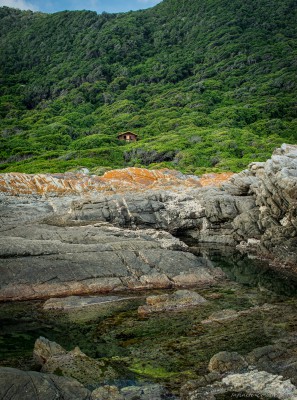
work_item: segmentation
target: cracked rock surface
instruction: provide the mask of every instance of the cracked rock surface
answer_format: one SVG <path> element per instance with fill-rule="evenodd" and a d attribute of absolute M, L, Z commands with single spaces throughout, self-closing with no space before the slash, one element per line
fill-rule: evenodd
<path fill-rule="evenodd" d="M 222 277 L 222 272 L 207 261 L 188 252 L 185 244 L 172 235 L 188 237 L 199 242 L 238 246 L 241 250 L 268 259 L 279 269 L 297 277 L 297 146 L 283 144 L 266 163 L 252 163 L 247 170 L 233 176 L 221 186 L 201 186 L 199 179 L 185 176 L 179 173 L 152 173 L 130 169 L 112 173 L 100 180 L 91 177 L 66 175 L 24 176 L 20 174 L 0 174 L 0 300 L 18 300 L 108 292 L 137 289 L 184 287 L 214 283 Z"/>
<path fill-rule="evenodd" d="M 2 399 L 19 400 L 37 400 L 41 399 L 46 400 L 60 399 L 67 400 L 91 400 L 91 394 L 89 390 L 84 387 L 80 383 L 73 379 L 50 374 L 41 373 L 32 371 L 28 372 L 12 368 L 0 367 L 0 396 Z"/>
<path fill-rule="evenodd" d="M 133 289 L 166 288 L 214 283 L 216 279 L 222 276 L 222 272 L 204 259 L 185 251 L 186 246 L 168 233 L 152 230 L 139 230 L 135 231 L 119 228 L 104 224 L 99 224 L 83 226 L 55 226 L 44 224 L 28 223 L 21 226 L 15 226 L 1 232 L 0 247 L 1 272 L 0 287 L 0 300 L 10 300 L 42 298 L 65 295 L 82 294 L 119 291 Z"/>

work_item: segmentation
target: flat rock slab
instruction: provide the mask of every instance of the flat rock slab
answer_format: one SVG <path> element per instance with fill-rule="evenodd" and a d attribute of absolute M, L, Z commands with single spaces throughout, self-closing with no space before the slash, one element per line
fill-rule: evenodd
<path fill-rule="evenodd" d="M 178 311 L 183 309 L 197 306 L 203 304 L 207 302 L 207 300 L 194 291 L 186 290 L 179 290 L 172 294 L 168 294 L 153 296 L 149 296 L 146 300 L 147 304 L 138 308 L 138 312 L 140 315 L 144 315 L 156 312 L 174 311 Z"/>
<path fill-rule="evenodd" d="M 186 246 L 167 232 L 148 230 L 139 230 L 135 231 L 119 228 L 104 224 L 73 227 L 64 227 L 33 223 L 21 226 L 10 227 L 2 233 L 0 251 L 1 276 L 0 281 L 0 301 L 50 298 L 55 297 L 90 295 L 101 293 L 115 292 L 144 289 L 182 287 L 208 284 L 212 284 L 222 277 L 222 271 L 213 267 L 207 260 L 197 257 L 186 251 Z"/>
<path fill-rule="evenodd" d="M 6 230 L 1 232 L 0 245 L 0 263 L 1 267 L 0 288 L 0 301 L 34 299 L 44 299 L 56 297 L 91 295 L 102 293 L 144 289 L 182 287 L 212 284 L 222 277 L 222 271 L 213 267 L 211 263 L 186 251 L 187 246 L 167 232 L 152 230 L 132 230 L 114 227 L 105 223 L 83 226 L 57 226 L 34 222 L 22 225 L 12 226 L 7 226 Z"/>
<path fill-rule="evenodd" d="M 68 310 L 79 309 L 88 307 L 99 306 L 117 302 L 128 301 L 139 297 L 131 297 L 109 296 L 70 296 L 65 298 L 52 298 L 46 301 L 43 306 L 43 310 Z"/>
<path fill-rule="evenodd" d="M 265 303 L 261 306 L 256 306 L 240 311 L 236 311 L 232 309 L 224 309 L 217 312 L 212 313 L 207 319 L 201 321 L 202 324 L 221 323 L 225 323 L 231 322 L 242 316 L 245 316 L 255 312 L 269 312 L 275 308 L 275 306 L 270 304 Z"/>

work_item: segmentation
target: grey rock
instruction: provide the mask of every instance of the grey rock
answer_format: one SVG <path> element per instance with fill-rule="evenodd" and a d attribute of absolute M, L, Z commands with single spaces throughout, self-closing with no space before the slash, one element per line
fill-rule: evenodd
<path fill-rule="evenodd" d="M 272 398 L 282 400 L 297 400 L 297 388 L 288 380 L 284 380 L 282 376 L 274 375 L 264 371 L 253 370 L 251 371 L 239 374 L 230 374 L 223 378 L 221 382 L 218 382 L 208 386 L 203 387 L 188 393 L 184 398 L 188 400 L 215 400 L 217 395 L 227 394 L 231 397 L 235 397 L 240 395 L 243 397 L 247 397 L 258 396 L 262 398 Z"/>
<path fill-rule="evenodd" d="M 285 379 L 290 379 L 293 384 L 297 385 L 297 360 L 296 349 L 289 349 L 282 346 L 278 344 L 274 344 L 254 349 L 246 357 L 247 362 L 252 366 L 253 366 L 260 370 L 264 370 L 273 374 L 282 375 Z"/>
<path fill-rule="evenodd" d="M 297 400 L 297 389 L 289 380 L 285 380 L 280 376 L 270 374 L 264 371 L 259 371 L 255 370 L 247 373 L 230 375 L 222 379 L 222 383 L 226 385 L 234 390 L 238 392 L 244 392 L 248 394 L 256 394 L 269 397 L 273 397 L 282 400 Z"/>
<path fill-rule="evenodd" d="M 61 346 L 55 342 L 50 341 L 43 337 L 39 337 L 35 342 L 33 353 L 33 357 L 37 363 L 38 364 L 42 366 L 48 361 L 48 359 L 54 356 L 60 355 L 64 355 L 67 353 L 65 349 Z"/>
<path fill-rule="evenodd" d="M 152 385 L 138 386 L 131 386 L 121 389 L 121 393 L 123 396 L 124 400 L 153 400 L 151 399 L 158 400 L 166 399 L 170 400 L 170 399 L 174 400 L 176 398 L 173 396 L 171 396 L 163 386 L 156 384 L 150 384 Z"/>
<path fill-rule="evenodd" d="M 179 290 L 171 294 L 157 295 L 153 296 L 149 296 L 146 300 L 146 305 L 138 307 L 138 313 L 142 315 L 150 314 L 154 312 L 177 311 L 183 309 L 197 306 L 203 304 L 207 302 L 207 300 L 197 293 L 193 291 L 187 290 Z"/>
<path fill-rule="evenodd" d="M 239 354 L 236 352 L 230 352 L 224 351 L 216 354 L 212 357 L 209 363 L 208 368 L 210 372 L 217 372 L 221 374 L 221 373 L 230 372 L 235 372 L 240 371 L 246 368 L 247 368 L 248 364 L 244 358 Z"/>
<path fill-rule="evenodd" d="M 1 231 L 0 238 L 0 261 L 1 267 L 0 290 L 0 300 L 14 300 L 85 294 L 132 289 L 182 287 L 213 283 L 223 275 L 204 260 L 186 252 L 186 246 L 171 234 L 181 234 L 203 243 L 238 245 L 241 250 L 271 260 L 275 267 L 297 276 L 297 167 L 296 146 L 282 145 L 266 163 L 252 163 L 247 170 L 233 176 L 222 188 L 189 186 L 184 190 L 145 190 L 134 193 L 125 192 L 112 194 L 94 192 L 80 196 L 69 195 L 48 197 L 35 195 L 11 196 L 2 193 L 0 199 Z"/>
<path fill-rule="evenodd" d="M 227 191 L 230 194 L 236 196 L 244 196 L 251 195 L 251 191 L 250 188 L 252 184 L 256 184 L 257 180 L 257 178 L 250 174 L 250 172 L 248 169 L 232 176 L 229 181 L 223 184 L 222 186 L 223 190 Z"/>
<path fill-rule="evenodd" d="M 51 374 L 45 374 L 43 373 L 22 371 L 12 368 L 8 368 L 0 367 L 0 397 L 3 399 L 8 398 L 11 400 L 55 400 L 91 400 L 91 393 L 79 383 L 75 380 L 70 378 L 61 377 Z"/>
<path fill-rule="evenodd" d="M 39 298 L 87 294 L 91 293 L 155 287 L 162 288 L 185 286 L 193 286 L 197 284 L 213 283 L 223 274 L 205 260 L 185 251 L 187 247 L 180 241 L 167 232 L 152 230 L 132 230 L 115 227 L 108 224 L 98 224 L 83 226 L 56 226 L 36 223 L 12 227 L 6 231 L 2 232 L 1 243 L 1 263 L 0 300 L 8 300 Z"/>
<path fill-rule="evenodd" d="M 116 378 L 117 374 L 112 369 L 107 367 L 104 362 L 93 359 L 84 354 L 78 347 L 68 352 L 64 350 L 61 346 L 54 342 L 51 342 L 42 337 L 36 340 L 33 353 L 36 360 L 40 360 L 42 367 L 41 371 L 47 373 L 52 373 L 73 378 L 85 385 L 98 384 L 108 378 Z"/>
<path fill-rule="evenodd" d="M 180 396 L 181 400 L 188 400 L 190 394 L 197 390 L 199 388 L 203 388 L 212 384 L 216 382 L 217 381 L 221 380 L 222 376 L 222 375 L 217 372 L 212 372 L 208 374 L 203 376 L 202 376 L 197 379 L 188 381 L 181 387 L 180 392 Z"/>
<path fill-rule="evenodd" d="M 281 268 L 287 266 L 293 273 L 297 273 L 296 265 L 297 261 L 297 215 L 296 211 L 297 205 L 297 159 L 296 155 L 297 146 L 289 145 L 284 145 L 273 153 L 272 158 L 264 163 L 252 163 L 249 167 L 250 174 L 254 176 L 255 180 L 251 185 L 250 189 L 256 204 L 259 214 L 257 218 L 257 224 L 261 233 L 260 238 L 261 243 L 256 248 L 251 245 L 246 246 L 252 251 L 269 259 L 275 259 L 274 263 Z M 238 219 L 234 221 L 234 228 L 242 231 L 242 221 Z M 251 239 L 252 229 L 249 234 L 247 227 L 243 236 L 246 243 L 250 237 Z M 253 235 L 252 238 L 259 238 L 259 235 Z M 253 224 L 255 227 L 255 221 L 253 220 Z"/>
<path fill-rule="evenodd" d="M 109 305 L 115 303 L 128 301 L 139 297 L 132 296 L 128 297 L 118 296 L 108 296 L 71 296 L 63 298 L 52 298 L 46 301 L 43 306 L 43 310 L 64 310 L 62 311 L 74 310 L 74 311 L 83 309 L 90 308 L 100 307 L 107 304 Z"/>
<path fill-rule="evenodd" d="M 125 400 L 123 396 L 120 392 L 118 388 L 115 386 L 110 386 L 106 385 L 95 389 L 92 393 L 92 400 Z"/>

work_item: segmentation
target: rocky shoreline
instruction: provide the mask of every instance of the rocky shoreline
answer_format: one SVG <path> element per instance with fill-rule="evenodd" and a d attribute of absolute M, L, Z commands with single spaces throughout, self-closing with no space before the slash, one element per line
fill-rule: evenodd
<path fill-rule="evenodd" d="M 248 398 L 272 400 L 297 400 L 297 394 L 297 359 L 296 352 L 297 340 L 296 335 L 291 337 L 288 348 L 283 340 L 271 345 L 255 348 L 244 356 L 236 352 L 224 351 L 214 354 L 209 361 L 206 374 L 194 380 L 189 380 L 182 385 L 178 394 L 173 393 L 161 384 L 144 382 L 127 386 L 117 386 L 105 383 L 109 381 L 116 381 L 119 377 L 119 369 L 110 365 L 104 359 L 98 360 L 89 357 L 77 347 L 67 352 L 62 346 L 43 337 L 38 338 L 35 343 L 33 354 L 37 371 L 21 371 L 14 368 L 0 367 L 0 394 L 2 399 L 9 394 L 11 400 L 27 399 L 32 400 L 43 399 L 88 400 L 206 400 L 240 398 Z M 122 372 L 127 367 L 121 366 Z"/>
<path fill-rule="evenodd" d="M 250 164 L 249 169 L 234 175 L 228 181 L 224 176 L 218 187 L 218 180 L 214 179 L 215 185 L 204 186 L 198 178 L 184 176 L 176 172 L 147 172 L 137 169 L 123 170 L 102 178 L 79 174 L 74 176 L 23 176 L 19 174 L 4 174 L 0 176 L 0 213 L 1 217 L 0 238 L 0 301 L 32 299 L 103 292 L 112 292 L 135 289 L 187 287 L 213 284 L 224 276 L 222 271 L 189 252 L 187 246 L 177 237 L 188 237 L 198 242 L 234 246 L 257 257 L 268 259 L 273 267 L 297 277 L 297 146 L 282 145 L 267 162 Z"/>

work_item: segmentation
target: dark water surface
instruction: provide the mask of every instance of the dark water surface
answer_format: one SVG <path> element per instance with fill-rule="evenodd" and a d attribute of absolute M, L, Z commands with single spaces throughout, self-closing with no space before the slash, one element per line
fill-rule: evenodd
<path fill-rule="evenodd" d="M 0 304 L 0 365 L 28 369 L 38 368 L 33 364 L 32 353 L 35 341 L 40 335 L 57 342 L 68 350 L 77 346 L 90 357 L 102 358 L 120 373 L 120 380 L 114 383 L 125 386 L 138 381 L 160 382 L 173 389 L 177 389 L 185 382 L 207 373 L 207 366 L 210 358 L 219 351 L 236 351 L 244 355 L 255 348 L 273 343 L 278 340 L 290 340 L 290 334 L 297 330 L 297 283 L 287 277 L 283 277 L 271 271 L 264 262 L 250 259 L 229 249 L 210 249 L 205 247 L 191 249 L 194 253 L 204 256 L 223 269 L 228 278 L 213 287 L 194 289 L 208 300 L 205 305 L 179 312 L 153 314 L 147 317 L 140 317 L 137 312 L 138 306 L 145 303 L 145 296 L 165 291 L 156 291 L 131 293 L 131 300 L 116 304 L 66 312 L 58 311 L 44 311 L 41 301 L 6 303 Z M 238 318 L 220 323 L 204 323 L 211 314 L 226 309 L 239 311 L 250 310 Z"/>

